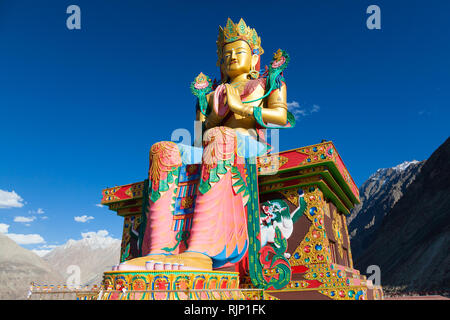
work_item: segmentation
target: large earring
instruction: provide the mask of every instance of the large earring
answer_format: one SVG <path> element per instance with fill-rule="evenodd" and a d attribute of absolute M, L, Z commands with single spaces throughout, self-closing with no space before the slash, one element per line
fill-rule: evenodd
<path fill-rule="evenodd" d="M 250 71 L 249 74 L 251 79 L 258 79 L 259 77 L 259 72 L 254 68 L 256 67 L 252 66 Z"/>

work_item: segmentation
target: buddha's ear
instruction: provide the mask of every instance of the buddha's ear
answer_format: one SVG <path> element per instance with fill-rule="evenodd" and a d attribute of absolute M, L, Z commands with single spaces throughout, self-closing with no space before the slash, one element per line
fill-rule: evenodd
<path fill-rule="evenodd" d="M 259 61 L 259 58 L 260 56 L 256 54 L 253 54 L 251 60 L 252 69 L 256 69 L 255 68 Z"/>

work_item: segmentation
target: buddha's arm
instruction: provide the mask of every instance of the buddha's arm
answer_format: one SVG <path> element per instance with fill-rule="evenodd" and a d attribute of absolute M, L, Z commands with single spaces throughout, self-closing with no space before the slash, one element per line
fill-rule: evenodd
<path fill-rule="evenodd" d="M 266 108 L 262 108 L 262 117 L 265 123 L 270 123 L 278 125 L 285 125 L 287 121 L 287 102 L 286 85 L 283 83 L 280 89 L 274 90 L 269 96 L 266 100 Z"/>

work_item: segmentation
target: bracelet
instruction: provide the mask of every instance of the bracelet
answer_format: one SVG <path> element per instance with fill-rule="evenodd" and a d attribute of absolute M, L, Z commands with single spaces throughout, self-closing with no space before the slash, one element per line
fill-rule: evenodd
<path fill-rule="evenodd" d="M 253 115 L 253 111 L 252 109 L 253 107 L 251 106 L 249 106 L 245 108 L 244 111 L 244 116 L 248 116 L 246 117 Z"/>
<path fill-rule="evenodd" d="M 238 111 L 239 112 L 234 112 L 243 117 L 248 117 L 252 115 L 253 115 L 253 111 L 252 108 L 254 107 L 250 106 L 249 107 L 245 107 Z"/>
<path fill-rule="evenodd" d="M 253 110 L 253 114 L 255 119 L 259 125 L 265 128 L 268 128 L 264 122 L 262 118 L 262 111 L 261 107 L 254 107 Z"/>
<path fill-rule="evenodd" d="M 270 125 L 265 124 L 262 115 L 262 108 L 260 107 L 254 107 L 253 109 L 253 113 L 256 121 L 261 127 L 266 128 L 279 129 L 288 128 L 292 128 L 294 127 L 296 122 L 294 116 L 291 112 L 287 111 L 287 124 L 285 125 L 280 126 L 276 125 Z"/>
<path fill-rule="evenodd" d="M 247 106 L 249 107 L 245 107 L 241 110 L 238 111 L 240 112 L 235 112 L 241 116 L 246 117 L 253 115 L 253 111 L 252 109 L 253 107 L 251 106 Z"/>

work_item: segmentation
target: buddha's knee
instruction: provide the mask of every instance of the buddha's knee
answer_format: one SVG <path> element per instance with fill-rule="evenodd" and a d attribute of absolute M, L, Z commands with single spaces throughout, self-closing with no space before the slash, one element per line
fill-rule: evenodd
<path fill-rule="evenodd" d="M 151 178 L 156 174 L 159 174 L 165 172 L 170 171 L 182 165 L 182 160 L 180 152 L 177 145 L 173 142 L 169 141 L 161 141 L 153 144 L 150 150 L 150 170 L 149 174 Z"/>

